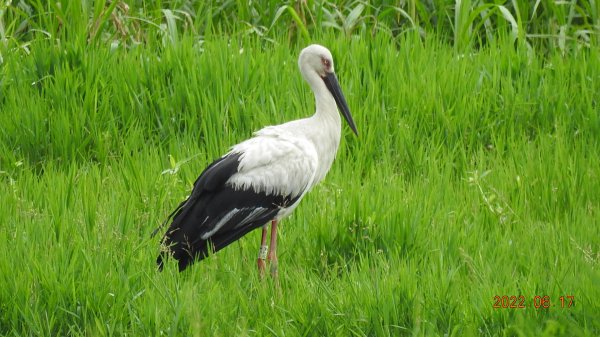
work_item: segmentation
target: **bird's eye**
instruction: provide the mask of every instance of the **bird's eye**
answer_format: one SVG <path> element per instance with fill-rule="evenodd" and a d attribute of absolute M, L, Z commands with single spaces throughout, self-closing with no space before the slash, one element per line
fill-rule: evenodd
<path fill-rule="evenodd" d="M 322 60 L 322 63 L 325 68 L 328 69 L 331 67 L 331 61 L 326 58 L 323 57 L 321 60 Z"/>

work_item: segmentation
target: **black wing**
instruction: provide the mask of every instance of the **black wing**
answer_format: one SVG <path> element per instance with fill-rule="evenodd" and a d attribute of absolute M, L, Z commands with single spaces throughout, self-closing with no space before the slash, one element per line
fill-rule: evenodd
<path fill-rule="evenodd" d="M 162 241 L 166 251 L 161 252 L 157 259 L 158 267 L 162 269 L 164 258 L 169 254 L 178 261 L 180 271 L 184 270 L 187 266 L 208 256 L 209 252 L 215 252 L 225 247 L 249 232 L 262 226 L 276 216 L 280 209 L 291 205 L 298 200 L 299 196 L 294 197 L 271 194 L 267 195 L 263 192 L 256 192 L 251 189 L 235 189 L 225 183 L 234 174 L 238 172 L 239 161 L 241 155 L 236 153 L 227 155 L 217 160 L 207 167 L 194 184 L 193 191 L 186 201 L 180 204 L 167 220 L 173 219 L 171 224 Z"/>

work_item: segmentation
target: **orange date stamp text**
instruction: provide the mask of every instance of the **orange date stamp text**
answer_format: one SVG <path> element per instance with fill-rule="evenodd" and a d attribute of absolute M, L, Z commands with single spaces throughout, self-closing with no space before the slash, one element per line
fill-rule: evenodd
<path fill-rule="evenodd" d="M 547 295 L 536 295 L 531 298 L 521 295 L 505 295 L 501 296 L 497 295 L 493 297 L 493 309 L 523 309 L 532 307 L 536 309 L 563 308 L 570 308 L 575 306 L 575 295 L 564 295 L 554 299 Z"/>

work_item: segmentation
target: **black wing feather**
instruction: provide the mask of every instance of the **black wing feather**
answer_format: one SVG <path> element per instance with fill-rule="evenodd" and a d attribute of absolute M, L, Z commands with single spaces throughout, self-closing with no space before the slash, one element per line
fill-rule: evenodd
<path fill-rule="evenodd" d="M 224 183 L 232 175 L 237 172 L 237 168 L 239 164 L 239 157 L 242 155 L 237 153 L 227 155 L 216 160 L 207 167 L 196 180 L 194 183 L 194 187 L 189 197 L 178 205 L 174 211 L 170 213 L 162 224 L 152 232 L 151 237 L 154 237 L 159 231 L 163 227 L 172 219 L 182 215 L 185 205 L 191 201 L 195 200 L 198 195 L 204 190 L 214 190 L 215 187 Z"/>
<path fill-rule="evenodd" d="M 227 180 L 238 171 L 240 154 L 230 154 L 217 160 L 207 167 L 195 182 L 191 195 L 172 214 L 167 221 L 173 216 L 173 220 L 162 241 L 167 251 L 160 254 L 157 259 L 158 267 L 162 269 L 164 259 L 168 253 L 178 261 L 180 272 L 194 262 L 204 259 L 211 252 L 216 252 L 253 230 L 262 226 L 275 217 L 281 208 L 288 207 L 298 200 L 299 196 L 295 197 L 267 194 L 250 190 L 236 189 L 226 184 Z M 214 230 L 221 220 L 228 216 L 217 230 L 204 240 L 202 236 Z"/>

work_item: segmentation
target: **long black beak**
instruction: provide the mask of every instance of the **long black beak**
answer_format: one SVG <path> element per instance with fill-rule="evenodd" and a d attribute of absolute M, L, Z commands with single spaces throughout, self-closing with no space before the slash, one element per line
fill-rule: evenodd
<path fill-rule="evenodd" d="M 358 135 L 357 129 L 352 117 L 344 96 L 342 92 L 337 79 L 334 73 L 328 73 L 322 78 L 326 86 L 333 96 L 336 102 L 338 108 L 346 120 L 353 132 Z"/>

